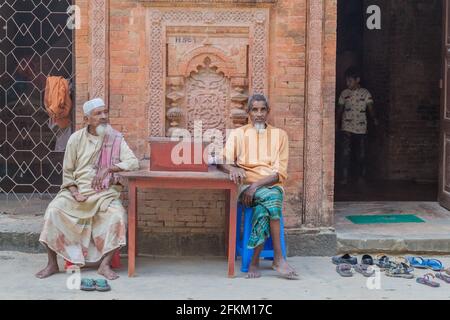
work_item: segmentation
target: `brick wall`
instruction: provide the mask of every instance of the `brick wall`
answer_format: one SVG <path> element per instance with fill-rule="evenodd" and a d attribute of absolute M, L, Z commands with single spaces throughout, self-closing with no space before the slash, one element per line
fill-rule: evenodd
<path fill-rule="evenodd" d="M 364 73 L 366 86 L 373 93 L 381 124 L 371 137 L 372 149 L 371 158 L 376 160 L 372 162 L 373 168 L 382 177 L 387 179 L 437 181 L 438 171 L 439 112 L 440 98 L 439 82 L 441 71 L 441 0 L 425 1 L 409 1 L 405 0 L 393 1 L 385 0 L 383 1 L 364 1 L 368 4 L 379 4 L 382 11 L 382 30 L 373 31 L 365 30 Z"/>
<path fill-rule="evenodd" d="M 306 0 L 284 1 L 277 2 L 271 13 L 270 48 L 270 100 L 272 108 L 272 121 L 275 125 L 284 129 L 288 133 L 290 145 L 289 172 L 289 179 L 285 187 L 286 192 L 284 216 L 287 228 L 299 227 L 301 223 L 301 202 L 303 191 L 304 106 L 305 100 L 304 94 L 305 82 L 306 24 Z"/>
<path fill-rule="evenodd" d="M 286 185 L 285 222 L 287 230 L 301 227 L 303 183 L 304 111 L 306 20 L 306 0 L 279 0 L 272 7 L 270 19 L 270 80 L 269 93 L 272 110 L 271 119 L 273 124 L 287 131 L 290 142 L 289 179 Z M 158 190 L 138 192 L 139 204 L 139 219 L 140 251 L 155 254 L 196 255 L 222 255 L 224 251 L 225 224 L 224 195 L 216 191 L 187 191 Z M 146 140 L 148 133 L 146 95 L 148 83 L 148 63 L 149 59 L 146 38 L 145 11 L 141 2 L 134 0 L 110 0 L 110 74 L 109 91 L 111 124 L 124 133 L 127 141 L 138 157 L 143 160 L 148 157 L 148 149 Z M 324 101 L 328 107 L 324 114 L 324 147 L 327 151 L 324 157 L 324 177 L 327 199 L 325 206 L 328 211 L 332 211 L 333 195 L 333 149 L 334 141 L 327 138 L 333 136 L 334 128 L 333 113 L 335 73 L 334 69 L 335 49 L 336 0 L 326 0 L 325 40 L 325 61 L 324 82 L 327 92 Z M 89 97 L 87 92 L 89 77 L 88 69 L 89 53 L 89 33 L 84 22 L 83 29 L 77 32 L 77 107 L 81 111 L 81 104 Z M 78 1 L 84 13 L 87 9 L 87 1 Z M 81 117 L 77 117 L 79 127 L 81 124 Z M 83 22 L 88 18 L 83 14 Z M 268 4 L 256 4 L 264 6 Z M 126 206 L 126 194 L 124 196 Z"/>

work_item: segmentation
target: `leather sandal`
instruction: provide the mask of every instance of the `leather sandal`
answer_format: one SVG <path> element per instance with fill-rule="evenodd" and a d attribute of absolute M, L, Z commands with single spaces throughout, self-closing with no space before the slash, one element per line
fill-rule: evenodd
<path fill-rule="evenodd" d="M 418 277 L 416 280 L 416 282 L 422 284 L 432 287 L 440 287 L 440 283 L 433 281 L 432 282 L 432 278 L 436 278 L 435 277 L 433 274 L 429 273 L 427 274 L 426 274 L 422 277 Z"/>
<path fill-rule="evenodd" d="M 339 274 L 343 277 L 352 277 L 353 275 L 352 269 L 352 265 L 343 263 L 336 266 L 336 270 L 338 274 Z"/>
<path fill-rule="evenodd" d="M 348 264 L 353 265 L 357 264 L 357 258 L 349 255 L 347 252 L 346 254 L 345 254 L 341 256 L 336 256 L 332 257 L 332 262 L 337 265 L 342 264 Z"/>
<path fill-rule="evenodd" d="M 375 273 L 375 271 L 373 267 L 367 264 L 358 264 L 354 266 L 355 271 L 362 274 L 362 275 L 366 277 L 370 277 L 374 275 Z"/>

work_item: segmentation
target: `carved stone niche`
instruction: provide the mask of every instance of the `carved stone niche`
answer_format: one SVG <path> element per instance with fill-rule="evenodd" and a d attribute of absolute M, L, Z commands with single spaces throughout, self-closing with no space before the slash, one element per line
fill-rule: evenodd
<path fill-rule="evenodd" d="M 193 135 L 195 127 L 201 124 L 203 133 L 210 129 L 220 130 L 224 138 L 226 129 L 238 127 L 247 123 L 247 115 L 245 109 L 249 94 L 256 93 L 268 94 L 267 80 L 268 64 L 268 9 L 217 9 L 205 10 L 201 9 L 147 8 L 148 12 L 150 64 L 149 103 L 149 124 L 151 136 L 170 136 L 176 128 L 187 128 Z"/>

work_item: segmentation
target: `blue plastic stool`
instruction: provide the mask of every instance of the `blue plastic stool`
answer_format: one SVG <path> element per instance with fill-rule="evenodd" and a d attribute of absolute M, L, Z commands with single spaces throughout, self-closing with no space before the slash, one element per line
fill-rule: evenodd
<path fill-rule="evenodd" d="M 241 269 L 240 270 L 245 273 L 248 272 L 249 267 L 253 254 L 254 250 L 247 247 L 251 233 L 252 229 L 252 222 L 253 208 L 248 208 L 244 207 L 241 203 L 238 203 L 237 212 L 237 221 L 236 244 L 236 255 L 242 257 Z M 274 254 L 272 239 L 270 236 L 265 243 L 264 249 L 261 252 L 260 257 L 273 260 Z M 282 254 L 285 259 L 286 257 L 286 250 L 284 232 L 284 226 L 283 219 L 281 216 L 280 221 L 280 237 Z M 241 237 L 241 230 L 242 216 L 244 213 L 244 225 L 243 232 Z"/>

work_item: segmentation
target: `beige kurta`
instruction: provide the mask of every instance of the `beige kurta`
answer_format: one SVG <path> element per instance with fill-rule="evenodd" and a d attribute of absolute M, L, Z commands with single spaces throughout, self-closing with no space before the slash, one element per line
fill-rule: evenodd
<path fill-rule="evenodd" d="M 73 263 L 83 265 L 87 262 L 97 262 L 106 254 L 126 244 L 126 213 L 119 199 L 122 186 L 114 185 L 107 190 L 97 193 L 91 187 L 92 181 L 96 174 L 95 166 L 101 147 L 102 139 L 92 135 L 84 128 L 74 133 L 70 138 L 67 144 L 63 167 L 63 182 L 61 190 L 53 201 L 49 205 L 45 213 L 43 230 L 39 240 L 47 245 L 60 256 Z M 114 165 L 126 171 L 137 170 L 140 163 L 123 139 L 121 146 L 120 155 L 120 163 Z M 80 203 L 75 200 L 67 188 L 71 186 L 77 186 L 80 193 L 88 197 L 86 202 Z"/>
<path fill-rule="evenodd" d="M 85 128 L 74 133 L 69 140 L 66 149 L 63 167 L 63 183 L 60 192 L 50 205 L 62 211 L 71 216 L 84 219 L 93 217 L 99 211 L 106 211 L 109 205 L 114 199 L 118 199 L 122 190 L 122 186 L 118 185 L 114 185 L 107 190 L 97 193 L 91 187 L 92 181 L 96 174 L 95 165 L 98 158 L 102 143 L 101 137 L 91 135 Z M 119 157 L 121 162 L 115 165 L 125 171 L 131 171 L 139 169 L 139 162 L 123 138 Z M 68 189 L 72 185 L 77 186 L 80 193 L 88 197 L 88 201 L 80 203 L 75 200 Z"/>
<path fill-rule="evenodd" d="M 226 163 L 231 164 L 235 164 L 246 171 L 246 177 L 244 184 L 248 185 L 258 181 L 268 176 L 278 173 L 279 177 L 279 181 L 275 186 L 282 186 L 288 176 L 287 171 L 289 152 L 288 136 L 284 130 L 276 128 L 267 124 L 267 129 L 262 133 L 258 133 L 251 123 L 242 127 L 233 130 L 227 140 L 223 153 Z"/>

